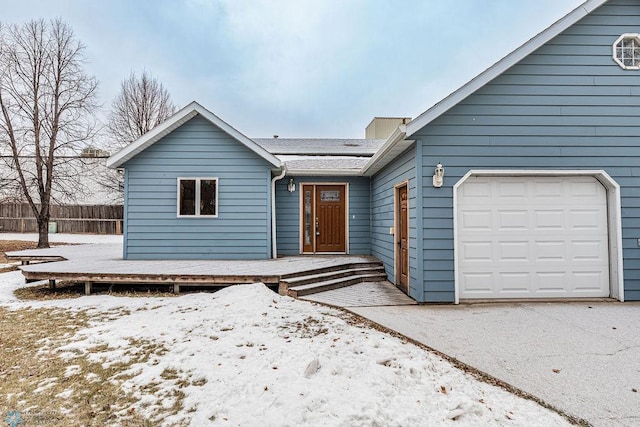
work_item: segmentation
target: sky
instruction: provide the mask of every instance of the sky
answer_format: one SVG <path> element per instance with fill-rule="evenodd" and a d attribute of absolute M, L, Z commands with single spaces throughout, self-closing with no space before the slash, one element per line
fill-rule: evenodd
<path fill-rule="evenodd" d="M 195 100 L 248 137 L 271 137 L 363 138 L 365 128 L 374 117 L 415 117 L 579 5 L 583 0 L 162 0 L 20 0 L 0 0 L 0 23 L 19 24 L 35 18 L 61 18 L 72 27 L 78 39 L 86 45 L 86 70 L 100 81 L 100 97 L 106 111 L 119 90 L 120 82 L 134 72 L 148 71 L 162 82 L 179 108 Z"/>

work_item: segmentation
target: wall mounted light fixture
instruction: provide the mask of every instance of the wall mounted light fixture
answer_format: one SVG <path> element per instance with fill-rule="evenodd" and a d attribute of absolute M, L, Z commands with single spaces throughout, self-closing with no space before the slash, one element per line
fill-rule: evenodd
<path fill-rule="evenodd" d="M 291 178 L 288 183 L 287 190 L 291 193 L 295 192 L 296 187 L 295 182 L 293 178 Z"/>
<path fill-rule="evenodd" d="M 444 171 L 442 164 L 438 163 L 435 169 L 433 177 L 433 186 L 437 188 L 438 188 L 442 187 L 443 183 Z"/>

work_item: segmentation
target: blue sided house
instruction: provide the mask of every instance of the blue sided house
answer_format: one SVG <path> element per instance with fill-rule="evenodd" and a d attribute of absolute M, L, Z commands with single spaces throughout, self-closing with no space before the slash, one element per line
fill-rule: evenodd
<path fill-rule="evenodd" d="M 124 259 L 144 260 L 181 259 L 258 259 L 301 254 L 368 254 L 383 261 L 389 280 L 419 302 L 457 302 L 461 299 L 551 298 L 612 298 L 640 301 L 640 5 L 637 0 L 589 0 L 415 119 L 374 119 L 367 129 L 367 140 L 249 138 L 197 103 L 192 103 L 108 160 L 111 167 L 125 169 Z"/>

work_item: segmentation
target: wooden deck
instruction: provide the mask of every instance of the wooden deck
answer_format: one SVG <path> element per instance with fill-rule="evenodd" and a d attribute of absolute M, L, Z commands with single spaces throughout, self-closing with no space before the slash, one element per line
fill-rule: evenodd
<path fill-rule="evenodd" d="M 40 281 L 47 280 L 53 287 L 57 281 L 85 282 L 85 294 L 90 294 L 94 283 L 150 284 L 171 286 L 176 293 L 180 292 L 180 286 L 225 286 L 237 284 L 262 282 L 270 286 L 279 286 L 282 277 L 303 276 L 311 272 L 315 273 L 334 270 L 338 267 L 351 268 L 380 261 L 370 256 L 305 256 L 280 258 L 275 260 L 254 260 L 232 261 L 215 260 L 197 261 L 134 261 L 121 259 L 122 246 L 118 244 L 96 244 L 92 245 L 62 246 L 46 249 L 38 249 L 6 253 L 8 259 L 22 262 L 21 270 L 28 281 Z"/>

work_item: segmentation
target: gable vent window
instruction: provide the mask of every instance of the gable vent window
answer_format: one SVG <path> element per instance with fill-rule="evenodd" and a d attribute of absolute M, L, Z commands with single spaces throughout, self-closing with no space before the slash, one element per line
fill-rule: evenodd
<path fill-rule="evenodd" d="M 178 217 L 202 217 L 215 218 L 218 214 L 218 178 L 178 178 L 178 213 Z"/>
<path fill-rule="evenodd" d="M 626 34 L 622 34 L 616 41 L 613 46 L 613 58 L 615 61 L 621 68 L 629 70 L 640 70 L 640 34 L 634 33 L 628 33 Z"/>

